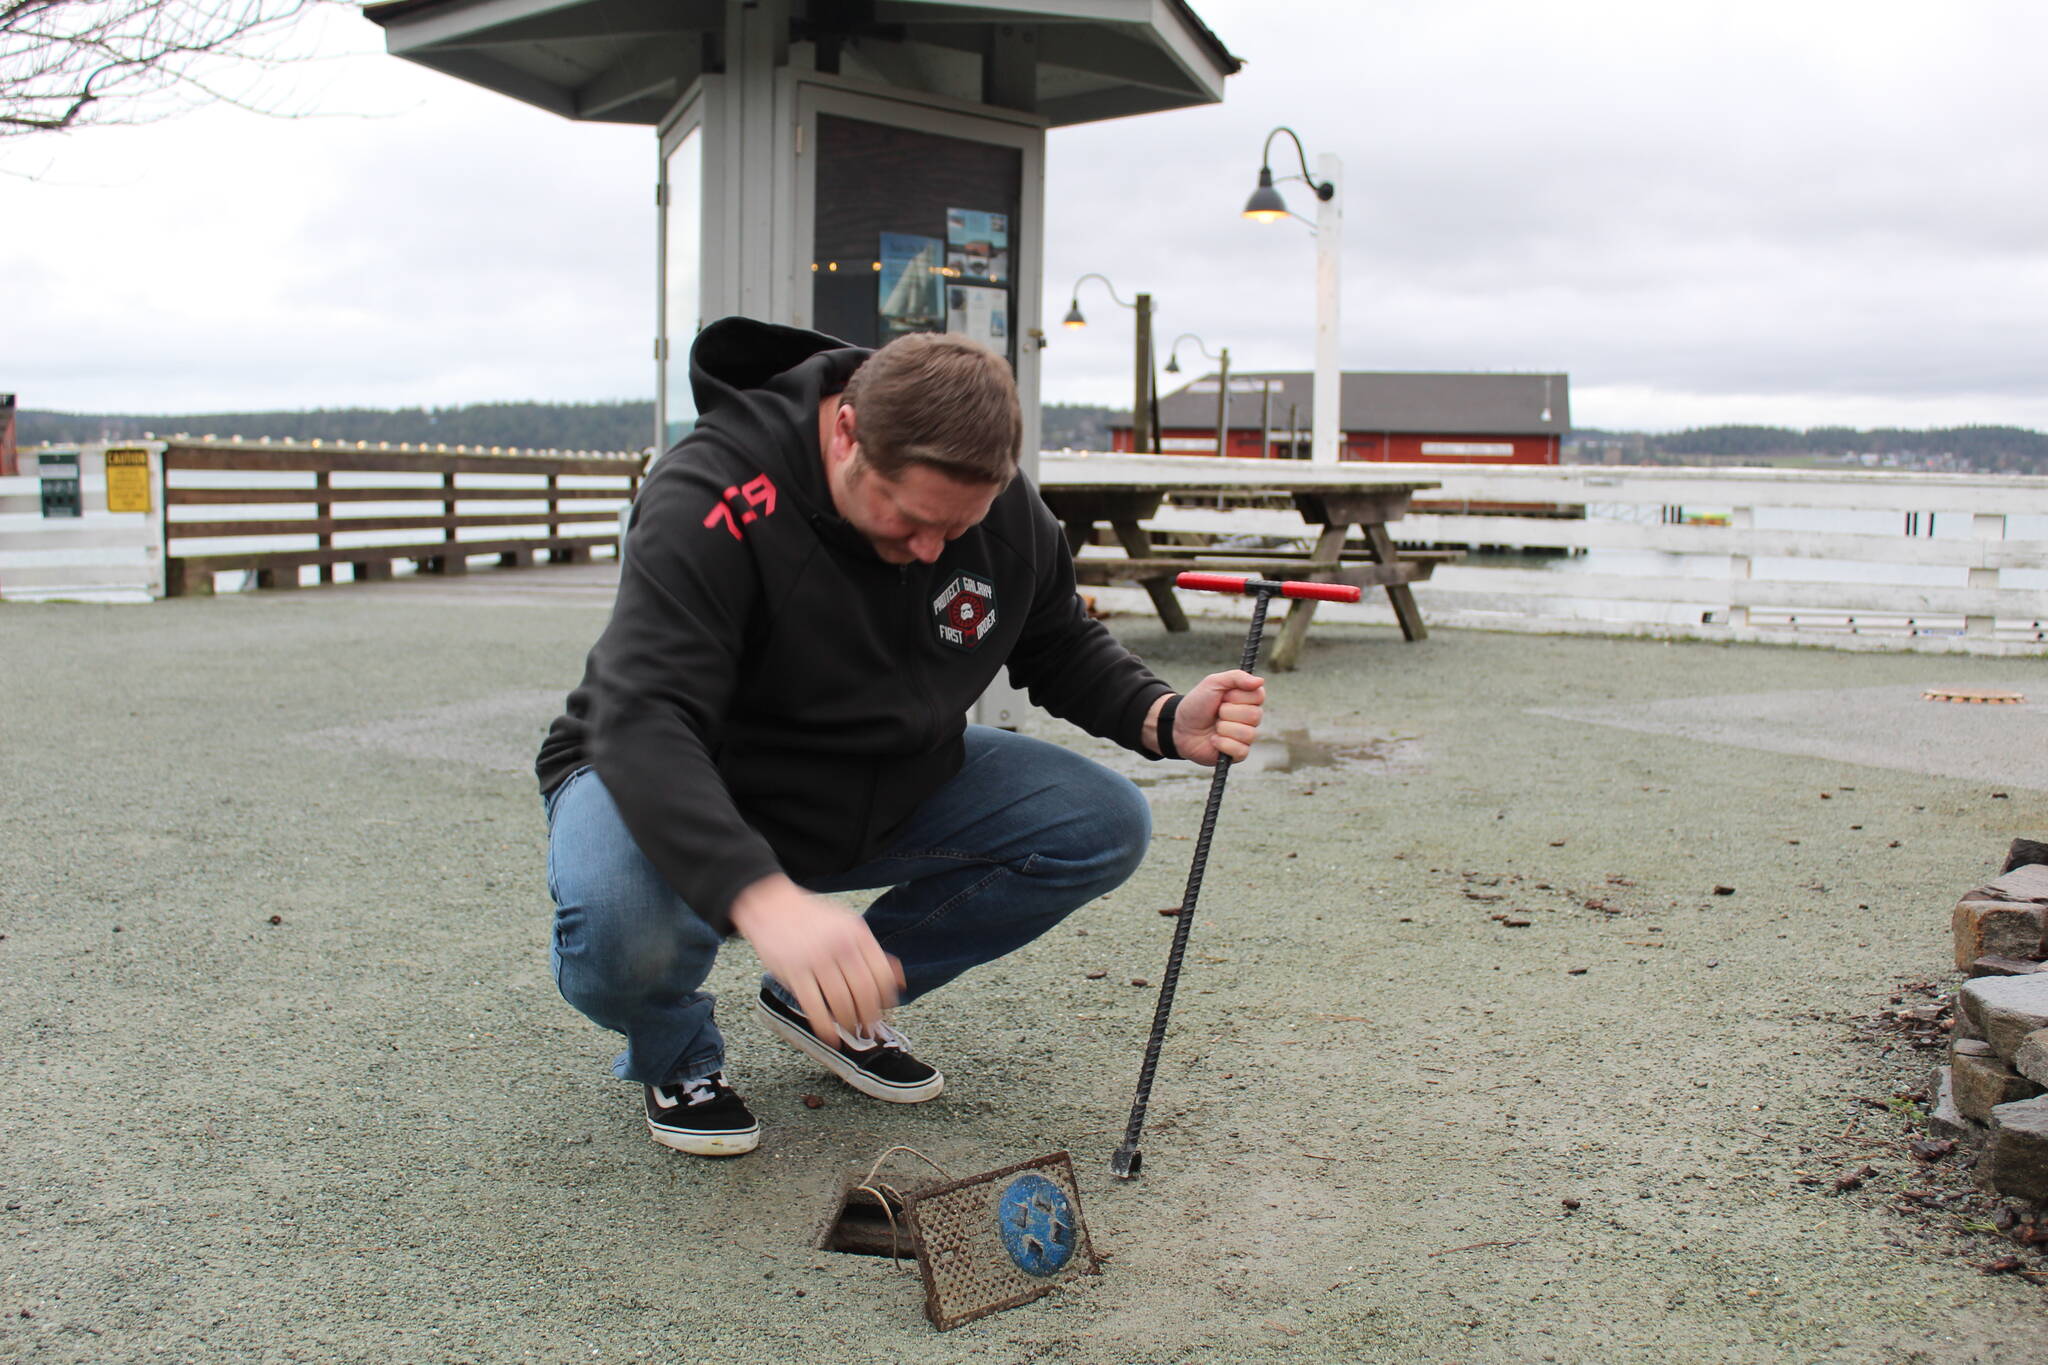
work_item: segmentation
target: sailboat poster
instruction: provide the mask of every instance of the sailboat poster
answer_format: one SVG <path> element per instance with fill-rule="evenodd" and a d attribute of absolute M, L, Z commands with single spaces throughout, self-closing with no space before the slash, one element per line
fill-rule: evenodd
<path fill-rule="evenodd" d="M 944 244 L 939 238 L 883 232 L 880 236 L 878 291 L 878 309 L 882 341 L 910 332 L 944 330 L 945 314 L 942 273 Z"/>

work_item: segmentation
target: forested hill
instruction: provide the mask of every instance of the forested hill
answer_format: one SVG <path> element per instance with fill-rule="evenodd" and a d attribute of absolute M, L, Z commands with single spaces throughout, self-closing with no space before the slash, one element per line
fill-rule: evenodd
<path fill-rule="evenodd" d="M 285 412 L 178 415 L 91 415 L 24 410 L 18 415 L 20 444 L 63 444 L 138 438 L 144 433 L 263 437 L 282 439 L 500 446 L 545 449 L 633 450 L 647 446 L 655 421 L 651 402 L 578 404 L 502 403 L 427 409 L 344 409 Z M 1126 411 L 1087 405 L 1047 404 L 1042 408 L 1046 449 L 1109 450 L 1111 421 L 1129 419 Z"/>
<path fill-rule="evenodd" d="M 1611 453 L 1625 464 L 1679 464 L 1804 461 L 1831 463 L 1849 462 L 1889 467 L 2004 473 L 2048 474 L 2048 435 L 2021 427 L 1975 426 L 1925 430 L 1824 427 L 1801 429 L 1755 426 L 1719 426 L 1663 434 L 1578 430 L 1568 438 L 1567 459 L 1599 460 Z"/>
<path fill-rule="evenodd" d="M 630 451 L 648 447 L 654 430 L 654 404 L 645 401 L 604 403 L 493 403 L 441 408 L 371 409 L 317 409 L 312 411 L 175 415 L 89 415 L 25 410 L 19 413 L 17 438 L 20 444 L 73 443 L 139 438 L 144 432 L 254 438 L 496 446 L 542 449 Z"/>
<path fill-rule="evenodd" d="M 25 446 L 139 438 L 144 432 L 284 439 L 499 446 L 545 449 L 631 451 L 648 447 L 653 427 L 653 404 L 644 401 L 604 403 L 492 403 L 440 408 L 360 409 L 178 415 L 93 415 L 24 410 L 19 413 L 18 441 Z M 1659 434 L 1581 429 L 1567 437 L 1566 460 L 1636 464 L 1799 463 L 2048 475 L 2048 434 L 2016 427 L 1974 426 L 1928 430 L 1722 426 Z M 1044 449 L 1107 450 L 1111 422 L 1129 419 L 1123 410 L 1088 405 L 1046 404 L 1042 408 Z"/>

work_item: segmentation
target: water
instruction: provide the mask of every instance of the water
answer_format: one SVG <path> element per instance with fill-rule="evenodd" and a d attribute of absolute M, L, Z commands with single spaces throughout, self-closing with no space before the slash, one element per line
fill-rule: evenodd
<path fill-rule="evenodd" d="M 1702 587 L 1698 601 L 1672 603 L 1561 597 L 1550 604 L 1553 610 L 1582 619 L 1675 624 L 1700 621 L 1725 608 L 1724 592 L 1734 561 L 1730 555 L 1596 548 L 1574 553 L 1531 551 L 1471 552 L 1462 563 L 1441 568 L 1431 581 L 1445 588 L 1473 592 L 1488 591 L 1487 572 L 1494 569 L 1540 570 L 1566 579 L 1574 575 L 1616 576 L 1665 581 L 1697 580 Z M 1887 584 L 1911 587 L 1968 587 L 1967 567 L 1814 558 L 1758 557 L 1751 560 L 1750 578 L 1787 582 Z M 1906 538 L 1908 523 L 1904 513 L 1872 510 L 1770 507 L 1753 510 L 1757 530 L 1820 532 Z M 1920 515 L 1916 529 L 1918 537 L 1951 541 L 1972 539 L 1972 517 L 1961 513 Z M 1595 504 L 1587 507 L 1588 519 L 1641 523 L 1657 516 L 1659 508 Z M 2048 540 L 2048 516 L 2015 514 L 2007 518 L 2006 536 L 2013 540 Z M 2048 589 L 2048 569 L 2005 569 L 1999 574 L 2001 588 Z M 1753 623 L 1768 619 L 1801 625 L 1796 612 L 1759 610 L 1752 613 Z M 1725 516 L 1733 509 L 1687 506 L 1687 515 L 1695 517 Z M 1849 628 L 1855 619 L 1806 613 L 1811 620 Z"/>
<path fill-rule="evenodd" d="M 1537 568 L 1555 572 L 1727 580 L 1732 556 L 1631 550 L 1592 549 L 1573 555 L 1509 552 L 1483 556 L 1489 567 Z M 1778 581 L 1891 583 L 1909 586 L 1968 586 L 1968 570 L 1960 566 L 1936 566 L 1805 558 L 1761 557 L 1752 560 L 1751 577 Z M 1804 508 L 1756 508 L 1753 521 L 1757 530 L 1821 532 L 1904 537 L 1904 515 L 1898 512 Z M 1922 518 L 1921 536 L 1943 540 L 1971 540 L 1971 518 L 1965 514 L 1934 515 L 1932 532 Z M 2048 516 L 2012 515 L 2007 520 L 2007 538 L 2015 540 L 2048 540 Z M 2048 569 L 2008 569 L 2001 572 L 2001 587 L 2048 588 Z M 1636 520 L 1628 508 L 1596 505 L 1588 508 L 1589 519 Z M 1727 515 L 1731 508 L 1686 508 L 1695 516 Z"/>

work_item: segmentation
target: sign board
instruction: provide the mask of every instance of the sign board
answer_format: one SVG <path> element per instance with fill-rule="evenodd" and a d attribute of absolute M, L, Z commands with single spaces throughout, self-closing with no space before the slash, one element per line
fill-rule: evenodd
<path fill-rule="evenodd" d="M 76 518 L 82 516 L 80 473 L 80 456 L 75 452 L 39 455 L 39 469 L 41 496 L 41 513 L 44 518 Z"/>
<path fill-rule="evenodd" d="M 142 448 L 109 448 L 105 454 L 107 511 L 117 513 L 149 513 L 152 509 L 152 492 L 147 450 Z"/>
<path fill-rule="evenodd" d="M 1244 394 L 1260 394 L 1277 382 L 1270 379 L 1233 379 L 1229 381 L 1229 392 Z M 1217 381 L 1212 378 L 1190 382 L 1182 391 L 1187 393 L 1212 394 L 1217 392 Z M 1285 381 L 1279 381 L 1283 388 Z"/>
<path fill-rule="evenodd" d="M 1511 459 L 1516 451 L 1513 443 L 1425 441 L 1421 443 L 1421 453 L 1426 456 L 1484 459 Z"/>

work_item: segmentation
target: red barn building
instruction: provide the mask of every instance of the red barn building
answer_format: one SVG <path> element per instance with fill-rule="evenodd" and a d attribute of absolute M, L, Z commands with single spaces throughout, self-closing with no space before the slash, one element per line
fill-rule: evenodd
<path fill-rule="evenodd" d="M 1567 374 L 1418 373 L 1349 372 L 1342 375 L 1340 458 L 1347 461 L 1459 463 L 1557 464 L 1570 417 Z M 1227 455 L 1235 457 L 1308 458 L 1314 375 L 1306 372 L 1231 373 L 1227 415 Z M 1219 399 L 1217 377 L 1212 373 L 1158 399 L 1161 454 L 1201 455 L 1216 454 Z M 1132 427 L 1127 423 L 1111 428 L 1114 450 L 1132 450 Z"/>

